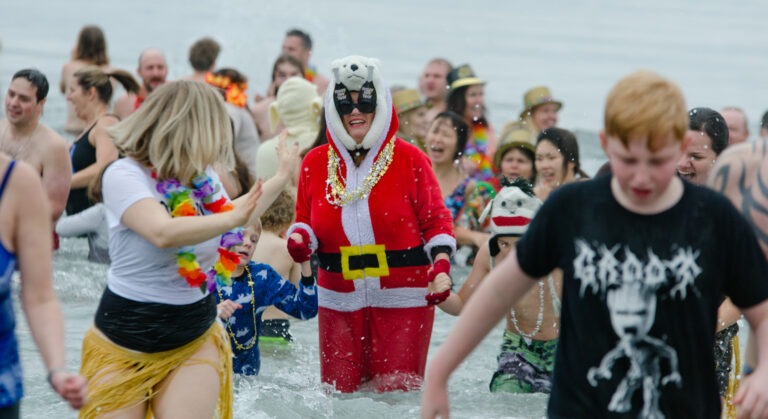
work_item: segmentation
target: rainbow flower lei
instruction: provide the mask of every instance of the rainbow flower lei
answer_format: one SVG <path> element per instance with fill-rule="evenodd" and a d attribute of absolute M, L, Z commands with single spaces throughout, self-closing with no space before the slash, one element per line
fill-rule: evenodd
<path fill-rule="evenodd" d="M 203 293 L 207 290 L 212 293 L 218 286 L 232 285 L 232 272 L 236 269 L 241 257 L 236 253 L 228 250 L 243 243 L 242 228 L 236 228 L 221 235 L 218 251 L 219 257 L 213 266 L 206 271 L 202 270 L 198 262 L 193 246 L 182 246 L 177 253 L 178 274 L 184 278 L 190 287 L 199 287 Z M 157 182 L 156 188 L 158 192 L 164 195 L 166 199 L 166 204 L 172 217 L 178 217 L 202 215 L 229 211 L 234 208 L 233 204 L 224 196 L 220 194 L 221 185 L 214 183 L 210 176 L 202 174 L 192 180 L 193 189 L 183 186 L 177 179 L 167 179 Z M 199 214 L 197 203 L 202 204 L 203 214 Z M 152 172 L 152 178 L 157 180 L 156 173 Z"/>

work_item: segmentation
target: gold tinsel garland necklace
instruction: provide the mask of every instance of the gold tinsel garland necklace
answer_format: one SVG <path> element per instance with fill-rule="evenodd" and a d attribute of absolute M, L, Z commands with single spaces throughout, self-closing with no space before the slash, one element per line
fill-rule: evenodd
<path fill-rule="evenodd" d="M 395 142 L 393 137 L 386 144 L 379 155 L 376 159 L 361 185 L 354 190 L 350 191 L 346 188 L 346 180 L 340 172 L 340 157 L 329 144 L 328 151 L 328 177 L 326 181 L 326 199 L 331 205 L 342 206 L 354 201 L 367 198 L 372 189 L 386 172 L 391 164 L 393 157 L 393 153 Z"/>

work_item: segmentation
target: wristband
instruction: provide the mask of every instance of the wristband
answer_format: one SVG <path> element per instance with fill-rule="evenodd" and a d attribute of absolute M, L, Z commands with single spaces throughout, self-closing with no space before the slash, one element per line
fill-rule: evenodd
<path fill-rule="evenodd" d="M 301 284 L 305 286 L 306 287 L 312 286 L 315 284 L 315 280 L 314 276 L 310 275 L 306 276 L 302 275 L 301 278 Z"/>
<path fill-rule="evenodd" d="M 52 378 L 54 374 L 61 372 L 67 371 L 67 367 L 61 366 L 63 367 L 58 367 L 50 369 L 47 374 L 46 379 L 50 386 L 53 388 Z"/>

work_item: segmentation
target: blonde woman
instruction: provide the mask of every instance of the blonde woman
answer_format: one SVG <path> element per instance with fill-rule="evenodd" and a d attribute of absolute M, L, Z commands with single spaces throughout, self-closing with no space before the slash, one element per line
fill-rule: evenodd
<path fill-rule="evenodd" d="M 261 213 L 288 180 L 288 171 L 284 170 L 265 190 L 271 196 L 260 199 L 262 192 L 260 183 L 231 203 L 212 167 L 216 162 L 229 169 L 234 165 L 231 126 L 221 95 L 206 84 L 188 81 L 177 81 L 160 86 L 133 115 L 107 131 L 125 157 L 110 165 L 104 173 L 102 193 L 110 232 L 111 263 L 106 287 L 95 316 L 95 324 L 84 338 L 82 373 L 89 379 L 88 402 L 81 412 L 82 418 L 101 417 L 142 418 L 151 413 L 157 418 L 172 417 L 199 418 L 231 418 L 231 352 L 227 338 L 216 321 L 216 303 L 211 291 L 217 282 L 227 283 L 239 257 L 228 250 L 242 242 L 239 227 L 251 222 Z M 291 153 L 284 154 L 295 160 L 297 151 L 295 146 Z"/>

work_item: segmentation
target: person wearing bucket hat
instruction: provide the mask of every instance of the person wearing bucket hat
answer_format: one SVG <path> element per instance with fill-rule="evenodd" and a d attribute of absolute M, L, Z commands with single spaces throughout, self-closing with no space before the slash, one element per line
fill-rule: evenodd
<path fill-rule="evenodd" d="M 558 121 L 558 113 L 563 105 L 561 101 L 554 99 L 550 90 L 547 86 L 535 86 L 524 93 L 523 102 L 523 109 L 519 116 L 519 120 L 507 124 L 503 129 L 503 133 L 515 128 L 524 127 L 530 131 L 531 141 L 535 141 L 539 133 L 545 129 L 556 126 Z"/>
<path fill-rule="evenodd" d="M 256 161 L 257 177 L 265 181 L 276 174 L 278 165 L 277 151 L 276 146 L 283 137 L 287 144 L 298 143 L 301 151 L 310 146 L 318 134 L 320 113 L 322 108 L 322 99 L 316 92 L 316 86 L 301 77 L 291 77 L 283 83 L 278 91 L 276 100 L 269 105 L 270 126 L 273 130 L 281 124 L 284 128 L 283 133 L 262 143 L 256 154 Z"/>
<path fill-rule="evenodd" d="M 536 172 L 534 161 L 535 161 L 535 146 L 530 140 L 530 134 L 528 130 L 518 127 L 507 132 L 502 136 L 497 149 L 494 155 L 494 165 L 498 173 L 498 180 L 502 183 L 505 179 L 511 181 L 517 178 L 522 178 L 532 184 L 535 184 Z"/>
<path fill-rule="evenodd" d="M 410 390 L 419 386 L 423 378 L 434 317 L 434 305 L 448 297 L 450 285 L 450 258 L 456 248 L 451 217 L 442 200 L 440 189 L 427 157 L 422 151 L 395 135 L 399 125 L 389 90 L 382 79 L 378 59 L 350 56 L 332 62 L 333 78 L 325 97 L 325 114 L 328 143 L 309 150 L 303 161 L 299 177 L 296 221 L 287 232 L 289 253 L 298 263 L 316 253 L 319 261 L 318 278 L 320 369 L 321 381 L 341 392 L 352 392 L 363 388 L 378 391 Z"/>
<path fill-rule="evenodd" d="M 397 90 L 393 89 L 392 97 L 394 108 L 400 122 L 400 126 L 397 133 L 397 136 L 415 145 L 423 151 L 426 151 L 424 141 L 428 127 L 428 122 L 426 115 L 427 110 L 425 104 L 421 99 L 416 89 L 403 89 Z"/>
<path fill-rule="evenodd" d="M 447 79 L 450 87 L 450 91 L 447 101 L 447 109 L 461 115 L 471 128 L 470 136 L 464 151 L 464 161 L 468 171 L 473 178 L 484 181 L 491 180 L 494 176 L 494 169 L 491 159 L 496 147 L 495 135 L 485 115 L 486 111 L 484 99 L 484 81 L 476 76 L 469 64 L 463 64 L 453 69 L 448 75 Z"/>
<path fill-rule="evenodd" d="M 491 392 L 531 393 L 536 392 L 549 393 L 559 332 L 560 292 L 562 278 L 557 271 L 547 277 L 538 280 L 538 287 L 530 291 L 507 315 L 501 353 L 498 357 L 498 369 L 493 375 L 490 385 Z M 464 305 L 494 266 L 509 255 L 514 248 L 516 241 L 523 235 L 542 203 L 534 194 L 530 184 L 525 179 L 519 178 L 511 182 L 504 181 L 504 185 L 495 197 L 484 210 L 482 216 L 490 220 L 491 237 L 479 250 L 471 271 L 458 293 L 454 293 L 438 307 L 449 314 L 459 315 Z"/>

